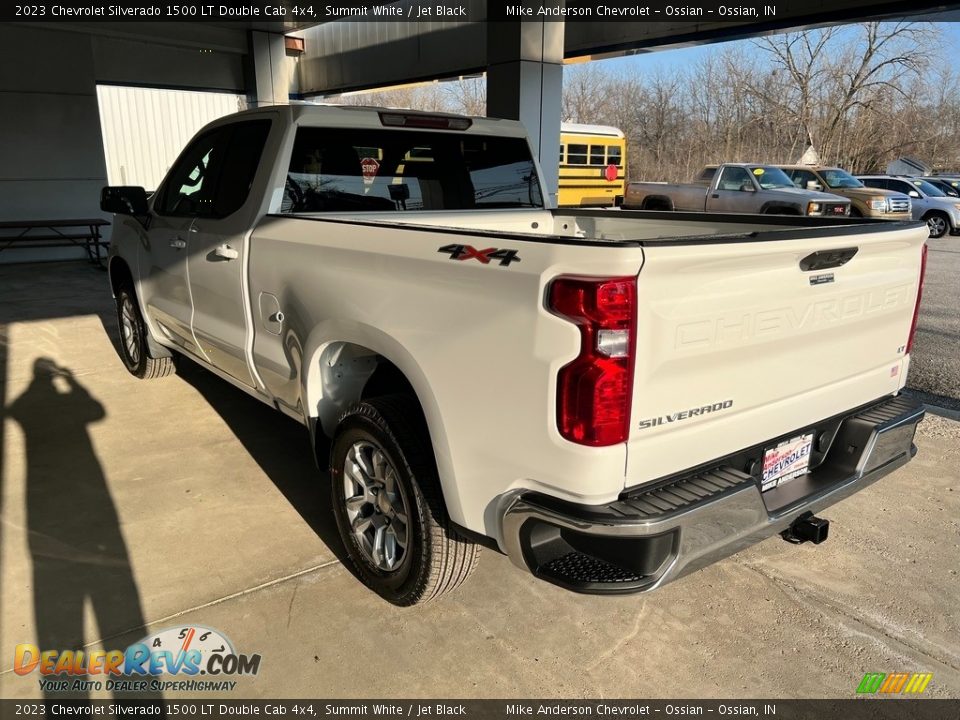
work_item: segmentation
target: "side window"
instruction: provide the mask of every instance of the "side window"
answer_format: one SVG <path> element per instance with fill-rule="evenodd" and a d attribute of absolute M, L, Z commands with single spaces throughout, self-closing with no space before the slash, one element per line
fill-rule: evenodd
<path fill-rule="evenodd" d="M 719 190 L 739 191 L 749 188 L 752 190 L 753 186 L 746 168 L 738 167 L 728 167 L 723 169 L 718 186 Z"/>
<path fill-rule="evenodd" d="M 573 165 L 587 165 L 587 145 L 583 144 L 572 144 L 568 146 L 567 159 L 568 164 Z"/>
<path fill-rule="evenodd" d="M 607 146 L 607 160 L 608 164 L 612 164 L 618 166 L 622 166 L 622 161 L 621 148 L 618 146 Z"/>
<path fill-rule="evenodd" d="M 892 181 L 887 181 L 888 187 L 893 190 L 906 194 L 908 194 L 912 190 L 917 190 L 917 188 L 906 182 L 898 180 L 894 180 Z"/>
<path fill-rule="evenodd" d="M 820 183 L 816 176 L 812 172 L 804 170 L 794 170 L 791 174 L 791 179 L 796 187 L 803 189 L 807 189 L 809 183 L 815 183 L 819 185 Z"/>
<path fill-rule="evenodd" d="M 590 145 L 590 154 L 589 165 L 605 165 L 605 147 L 602 145 Z"/>
<path fill-rule="evenodd" d="M 221 169 L 229 136 L 232 131 L 230 127 L 216 128 L 198 138 L 185 151 L 169 174 L 155 208 L 157 214 L 190 217 L 207 217 L 213 215 L 215 185 Z"/>
<path fill-rule="evenodd" d="M 565 145 L 561 144 L 559 150 L 559 163 L 562 164 L 564 163 Z"/>
<path fill-rule="evenodd" d="M 264 119 L 239 123 L 233 126 L 233 132 L 222 165 L 222 170 L 214 197 L 213 215 L 220 218 L 225 217 L 239 210 L 247 200 L 263 151 L 272 121 Z"/>

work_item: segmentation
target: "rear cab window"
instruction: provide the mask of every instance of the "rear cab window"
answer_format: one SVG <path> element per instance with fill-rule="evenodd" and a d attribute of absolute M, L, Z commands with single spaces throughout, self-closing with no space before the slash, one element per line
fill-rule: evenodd
<path fill-rule="evenodd" d="M 303 127 L 297 131 L 284 191 L 280 213 L 451 210 L 482 208 L 543 208 L 543 199 L 533 159 L 526 139 L 425 131 L 333 129 Z"/>

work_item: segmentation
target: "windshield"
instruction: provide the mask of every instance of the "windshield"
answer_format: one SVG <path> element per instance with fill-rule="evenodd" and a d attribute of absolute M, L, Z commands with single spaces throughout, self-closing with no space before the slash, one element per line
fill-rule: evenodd
<path fill-rule="evenodd" d="M 788 176 L 778 168 L 770 166 L 750 166 L 749 169 L 763 189 L 771 189 L 786 188 L 795 189 L 795 186 Z"/>
<path fill-rule="evenodd" d="M 910 182 L 926 195 L 930 197 L 947 197 L 945 193 L 935 186 L 925 180 L 913 179 Z"/>
<path fill-rule="evenodd" d="M 834 168 L 821 170 L 820 173 L 829 188 L 860 188 L 864 187 L 863 183 L 842 169 Z"/>

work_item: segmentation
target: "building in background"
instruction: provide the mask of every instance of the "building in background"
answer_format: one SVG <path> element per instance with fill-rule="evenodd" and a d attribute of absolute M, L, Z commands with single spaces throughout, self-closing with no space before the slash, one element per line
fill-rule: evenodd
<path fill-rule="evenodd" d="M 190 91 L 107 85 L 97 85 L 97 93 L 108 181 L 109 185 L 133 185 L 155 190 L 168 169 L 193 135 L 207 123 L 225 115 L 246 109 L 246 97 L 235 93 Z"/>

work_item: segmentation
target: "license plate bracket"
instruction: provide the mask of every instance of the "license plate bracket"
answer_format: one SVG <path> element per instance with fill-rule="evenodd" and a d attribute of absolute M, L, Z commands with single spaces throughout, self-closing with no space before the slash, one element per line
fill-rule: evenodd
<path fill-rule="evenodd" d="M 814 432 L 808 432 L 781 442 L 764 450 L 761 478 L 761 491 L 765 492 L 788 482 L 807 473 L 809 468 Z"/>

